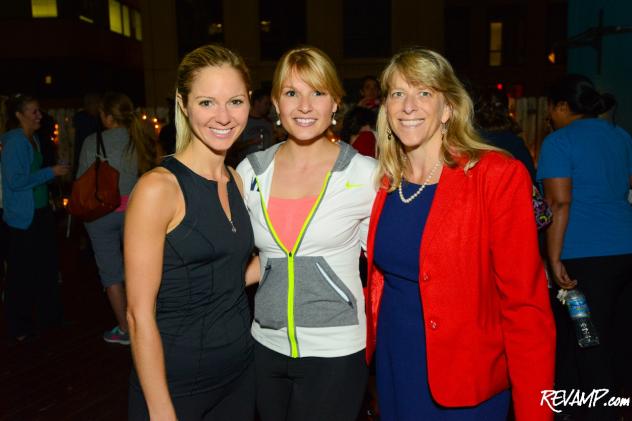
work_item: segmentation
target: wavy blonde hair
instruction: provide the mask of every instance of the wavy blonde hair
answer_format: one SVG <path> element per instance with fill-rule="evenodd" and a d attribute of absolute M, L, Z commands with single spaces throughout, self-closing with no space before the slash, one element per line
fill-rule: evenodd
<path fill-rule="evenodd" d="M 427 49 L 415 47 L 394 55 L 380 77 L 382 89 L 382 103 L 377 118 L 378 182 L 386 175 L 389 180 L 389 191 L 393 190 L 400 184 L 407 162 L 403 146 L 389 126 L 385 104 L 392 85 L 394 75 L 398 72 L 410 85 L 422 85 L 442 93 L 451 110 L 451 116 L 446 124 L 447 132 L 442 138 L 441 158 L 446 165 L 454 167 L 465 159 L 464 171 L 467 171 L 477 163 L 482 153 L 486 151 L 499 149 L 485 143 L 475 130 L 473 123 L 473 103 L 448 61 L 437 52 Z"/>
<path fill-rule="evenodd" d="M 193 82 L 201 70 L 207 67 L 220 67 L 226 65 L 231 67 L 238 71 L 242 78 L 248 92 L 251 90 L 251 81 L 249 71 L 242 57 L 236 53 L 224 47 L 217 45 L 205 45 L 190 52 L 183 58 L 177 69 L 175 109 L 176 143 L 176 152 L 180 152 L 186 148 L 191 142 L 193 136 L 188 119 L 181 108 L 186 107 L 189 95 Z M 182 97 L 182 106 L 178 102 L 178 96 Z"/>
<path fill-rule="evenodd" d="M 284 53 L 276 66 L 273 78 L 273 84 L 271 93 L 271 97 L 278 102 L 280 98 L 283 83 L 290 78 L 293 72 L 312 88 L 329 93 L 338 105 L 341 103 L 342 98 L 345 94 L 342 84 L 337 74 L 335 66 L 329 56 L 321 50 L 315 47 L 307 46 L 302 46 L 290 50 Z"/>

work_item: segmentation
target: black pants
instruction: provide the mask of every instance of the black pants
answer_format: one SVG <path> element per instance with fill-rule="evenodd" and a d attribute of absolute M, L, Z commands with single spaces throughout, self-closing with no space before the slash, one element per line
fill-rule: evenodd
<path fill-rule="evenodd" d="M 355 421 L 361 408 L 365 392 L 368 374 L 364 350 L 348 356 L 333 358 L 306 357 L 302 358 L 291 358 L 273 351 L 257 343 L 255 343 L 255 358 L 257 385 L 257 406 L 262 421 Z"/>
<path fill-rule="evenodd" d="M 254 367 L 251 363 L 244 373 L 234 381 L 225 386 L 206 392 L 189 396 L 171 398 L 179 421 L 250 421 L 254 419 L 255 403 L 255 388 Z M 146 403 L 142 391 L 135 387 L 130 385 L 128 397 L 128 421 L 149 421 L 150 419 Z"/>
<path fill-rule="evenodd" d="M 629 398 L 632 375 L 632 345 L 632 254 L 624 255 L 569 259 L 563 262 L 571 278 L 578 281 L 578 289 L 584 293 L 600 340 L 600 345 L 589 348 L 579 348 L 568 312 L 555 312 L 558 317 L 558 363 L 556 389 L 579 389 L 587 393 L 595 389 L 607 388 L 611 392 L 594 408 L 573 408 L 569 412 L 578 414 L 577 419 L 606 421 L 616 418 L 617 409 L 602 405 L 608 398 L 616 396 Z M 626 396 L 620 395 L 627 386 Z"/>
<path fill-rule="evenodd" d="M 2 218 L 3 213 L 3 209 L 0 207 L 0 283 L 4 281 L 5 275 L 5 265 L 8 249 L 8 240 L 9 234 L 8 227 Z M 2 290 L 2 284 L 0 284 L 0 290 Z"/>
<path fill-rule="evenodd" d="M 7 270 L 5 296 L 5 309 L 9 335 L 16 337 L 32 334 L 37 328 L 42 329 L 61 324 L 62 314 L 58 278 L 59 272 L 57 247 L 54 215 L 49 207 L 36 209 L 31 225 L 25 230 L 9 227 L 9 247 L 7 259 Z"/>

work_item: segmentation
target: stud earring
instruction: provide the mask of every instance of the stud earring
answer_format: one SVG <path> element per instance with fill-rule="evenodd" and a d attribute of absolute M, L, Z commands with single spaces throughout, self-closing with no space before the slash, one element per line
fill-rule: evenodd
<path fill-rule="evenodd" d="M 280 127 L 281 125 L 281 120 L 279 119 L 277 119 L 275 123 L 276 125 L 276 126 Z"/>

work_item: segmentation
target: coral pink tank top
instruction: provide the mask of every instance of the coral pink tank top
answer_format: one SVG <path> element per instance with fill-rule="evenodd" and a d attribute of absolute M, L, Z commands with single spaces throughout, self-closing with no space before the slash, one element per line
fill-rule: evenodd
<path fill-rule="evenodd" d="M 268 211 L 272 224 L 283 245 L 289 250 L 293 248 L 302 227 L 309 213 L 318 196 L 310 196 L 305 198 L 295 199 L 288 199 L 269 197 Z"/>

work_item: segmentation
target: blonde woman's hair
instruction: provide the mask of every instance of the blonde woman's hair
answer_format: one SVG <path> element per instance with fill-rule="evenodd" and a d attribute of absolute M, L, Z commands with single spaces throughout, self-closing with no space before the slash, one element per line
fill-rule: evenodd
<path fill-rule="evenodd" d="M 473 105 L 472 101 L 447 60 L 435 51 L 416 47 L 402 51 L 393 57 L 381 75 L 382 101 L 377 120 L 378 143 L 378 182 L 386 175 L 390 181 L 389 191 L 393 190 L 400 184 L 403 172 L 407 165 L 403 146 L 389 126 L 386 110 L 386 102 L 391 89 L 394 76 L 397 73 L 411 85 L 422 85 L 442 93 L 451 111 L 451 115 L 446 124 L 447 132 L 442 137 L 441 158 L 446 165 L 454 167 L 463 160 L 465 171 L 473 167 L 478 161 L 483 152 L 498 149 L 485 143 L 477 133 L 473 125 Z"/>
<path fill-rule="evenodd" d="M 108 92 L 103 95 L 100 102 L 100 107 L 103 113 L 107 116 L 111 116 L 119 126 L 127 128 L 129 135 L 128 152 L 135 151 L 137 157 L 138 173 L 140 175 L 153 168 L 156 162 L 156 143 L 145 131 L 139 118 L 136 113 L 131 99 L 126 94 L 115 92 Z"/>
<path fill-rule="evenodd" d="M 248 92 L 250 92 L 251 83 L 249 71 L 242 57 L 236 53 L 224 47 L 217 45 L 205 45 L 190 52 L 183 58 L 177 69 L 175 114 L 176 138 L 176 152 L 180 152 L 186 148 L 191 142 L 193 135 L 187 118 L 178 102 L 178 94 L 181 98 L 183 107 L 187 106 L 188 98 L 193 82 L 201 70 L 207 67 L 216 67 L 229 66 L 238 71 L 242 78 Z"/>
<path fill-rule="evenodd" d="M 294 71 L 305 82 L 314 89 L 329 93 L 337 104 L 340 104 L 342 99 L 345 94 L 342 84 L 337 74 L 335 66 L 329 56 L 321 50 L 315 47 L 308 46 L 304 46 L 289 50 L 283 54 L 276 67 L 274 72 L 271 96 L 275 101 L 279 101 L 283 83 L 289 79 Z"/>

